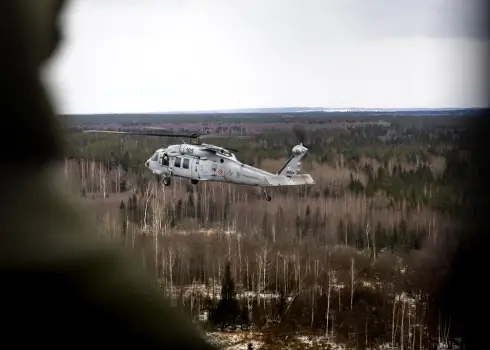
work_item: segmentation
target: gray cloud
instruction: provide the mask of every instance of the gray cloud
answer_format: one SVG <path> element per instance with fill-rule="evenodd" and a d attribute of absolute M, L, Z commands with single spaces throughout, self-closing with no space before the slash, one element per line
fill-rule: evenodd
<path fill-rule="evenodd" d="M 255 25 L 259 28 L 268 27 L 294 32 L 299 35 L 303 32 L 311 33 L 316 30 L 318 36 L 325 34 L 343 37 L 355 36 L 367 38 L 414 37 L 439 37 L 488 38 L 486 22 L 486 0 L 338 0 L 305 0 L 301 1 L 289 0 L 278 1 L 274 0 L 262 1 L 268 5 L 262 5 L 258 2 L 252 0 L 240 6 L 230 1 L 228 7 L 235 7 L 235 13 L 241 13 L 243 23 L 249 26 Z"/>
<path fill-rule="evenodd" d="M 352 10 L 356 15 L 370 22 L 369 28 L 375 33 L 382 36 L 418 36 L 441 37 L 484 38 L 488 37 L 485 23 L 486 9 L 486 2 L 482 0 L 415 0 L 405 1 L 371 0 L 364 2 Z"/>
<path fill-rule="evenodd" d="M 289 105 L 343 107 L 436 107 L 486 105 L 485 86 L 483 71 L 489 44 L 482 32 L 483 0 L 168 0 L 73 0 L 66 13 L 66 41 L 56 60 L 45 72 L 64 111 L 144 111 L 282 106 Z"/>

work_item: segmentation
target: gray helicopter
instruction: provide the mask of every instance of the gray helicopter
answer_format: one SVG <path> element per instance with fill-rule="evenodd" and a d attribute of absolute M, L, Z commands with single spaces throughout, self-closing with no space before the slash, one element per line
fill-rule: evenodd
<path fill-rule="evenodd" d="M 291 156 L 276 174 L 240 162 L 235 155 L 237 150 L 204 143 L 192 144 L 182 141 L 182 143 L 172 145 L 156 150 L 152 156 L 145 162 L 145 167 L 162 179 L 164 185 L 169 186 L 173 176 L 189 179 L 195 185 L 202 181 L 211 181 L 261 187 L 266 201 L 271 201 L 271 197 L 267 192 L 268 187 L 311 185 L 316 184 L 310 174 L 299 174 L 301 160 L 309 150 L 301 143 L 293 147 Z M 205 135 L 196 133 L 184 134 L 172 133 L 165 131 L 137 132 L 127 131 L 92 130 L 85 130 L 84 132 L 110 133 L 148 136 L 175 137 L 198 139 Z"/>

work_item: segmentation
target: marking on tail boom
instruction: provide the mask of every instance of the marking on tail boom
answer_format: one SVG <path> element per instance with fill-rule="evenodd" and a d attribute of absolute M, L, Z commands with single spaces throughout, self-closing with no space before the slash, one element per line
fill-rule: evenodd
<path fill-rule="evenodd" d="M 296 155 L 291 155 L 289 158 L 284 164 L 281 168 L 277 173 L 277 175 L 283 174 L 282 173 L 288 166 L 291 161 L 295 156 Z"/>

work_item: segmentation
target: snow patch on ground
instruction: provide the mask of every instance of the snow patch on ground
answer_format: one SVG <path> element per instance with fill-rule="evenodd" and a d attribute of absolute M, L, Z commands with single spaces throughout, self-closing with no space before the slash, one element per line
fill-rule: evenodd
<path fill-rule="evenodd" d="M 251 332 L 237 332 L 233 333 L 223 332 L 211 332 L 206 334 L 212 344 L 226 350 L 248 350 L 248 344 L 251 343 L 252 345 L 252 349 L 260 349 L 263 347 L 263 343 L 260 339 L 262 335 Z"/>
<path fill-rule="evenodd" d="M 251 332 L 210 332 L 206 334 L 212 344 L 226 350 L 248 350 L 248 344 L 251 343 L 252 349 L 256 350 L 277 349 L 281 344 L 281 348 L 296 348 L 298 347 L 302 349 L 320 349 L 343 350 L 347 348 L 330 340 L 324 336 L 312 335 L 299 335 L 278 339 L 276 344 L 270 341 L 265 341 L 266 335 L 261 333 Z"/>

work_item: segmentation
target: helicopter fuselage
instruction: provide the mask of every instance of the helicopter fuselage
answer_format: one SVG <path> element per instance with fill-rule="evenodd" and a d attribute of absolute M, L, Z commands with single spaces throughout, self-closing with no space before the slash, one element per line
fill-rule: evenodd
<path fill-rule="evenodd" d="M 228 150 L 212 145 L 195 145 L 183 143 L 179 145 L 173 145 L 157 150 L 144 165 L 155 174 L 167 178 L 175 176 L 189 179 L 196 183 L 202 181 L 216 181 L 253 186 L 266 187 L 311 184 L 315 183 L 309 174 L 297 174 L 296 169 L 292 170 L 291 165 L 299 170 L 299 161 L 306 154 L 307 149 L 300 145 L 293 148 L 293 155 L 281 170 L 276 174 L 248 165 L 239 161 L 234 154 Z"/>

